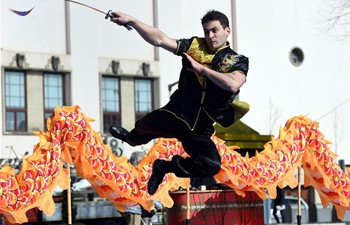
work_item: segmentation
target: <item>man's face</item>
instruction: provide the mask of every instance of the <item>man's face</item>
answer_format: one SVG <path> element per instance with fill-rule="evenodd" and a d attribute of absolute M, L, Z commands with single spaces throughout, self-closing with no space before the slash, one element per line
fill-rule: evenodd
<path fill-rule="evenodd" d="M 229 35 L 231 31 L 229 27 L 227 27 L 224 29 L 219 21 L 215 20 L 216 21 L 210 21 L 207 23 L 203 25 L 204 34 L 207 45 L 210 51 L 215 52 L 222 47 L 226 45 L 228 35 Z"/>

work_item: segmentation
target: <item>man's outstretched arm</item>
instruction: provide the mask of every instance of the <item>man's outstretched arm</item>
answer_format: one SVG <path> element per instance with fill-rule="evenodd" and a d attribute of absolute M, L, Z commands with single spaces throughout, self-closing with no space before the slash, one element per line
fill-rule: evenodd
<path fill-rule="evenodd" d="M 121 26 L 128 25 L 132 26 L 139 34 L 143 39 L 152 45 L 158 47 L 160 47 L 173 53 L 175 52 L 177 47 L 177 43 L 176 39 L 171 38 L 158 29 L 147 24 L 146 24 L 139 20 L 131 16 L 121 12 L 113 12 L 112 14 L 111 21 Z"/>

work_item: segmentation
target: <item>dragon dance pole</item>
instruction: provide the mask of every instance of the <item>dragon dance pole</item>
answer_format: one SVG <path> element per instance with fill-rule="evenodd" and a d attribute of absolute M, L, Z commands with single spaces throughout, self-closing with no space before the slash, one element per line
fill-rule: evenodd
<path fill-rule="evenodd" d="M 300 175 L 301 177 L 300 172 L 301 168 L 299 165 L 298 170 L 298 210 L 297 221 L 297 225 L 301 225 L 301 188 Z"/>
<path fill-rule="evenodd" d="M 72 217 L 71 200 L 71 186 L 69 183 L 69 186 L 67 190 L 67 209 L 68 221 L 68 225 L 71 225 L 72 223 Z M 67 167 L 68 177 L 70 177 L 70 165 L 68 162 Z"/>
<path fill-rule="evenodd" d="M 188 185 L 186 189 L 186 197 L 187 203 L 186 201 L 187 206 L 187 210 L 186 213 L 187 211 L 186 218 L 186 225 L 190 225 L 190 190 L 189 186 L 191 185 Z"/>

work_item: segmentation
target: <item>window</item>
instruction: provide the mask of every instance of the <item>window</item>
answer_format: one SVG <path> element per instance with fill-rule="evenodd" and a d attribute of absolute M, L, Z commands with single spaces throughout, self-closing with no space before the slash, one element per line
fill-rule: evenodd
<path fill-rule="evenodd" d="M 47 73 L 45 73 L 44 76 L 44 124 L 46 124 L 46 119 L 52 115 L 52 114 L 57 105 L 62 106 L 64 105 L 64 94 L 63 85 L 64 81 L 63 74 Z"/>
<path fill-rule="evenodd" d="M 112 125 L 117 126 L 121 126 L 121 121 L 120 98 L 120 85 L 119 78 L 115 77 L 102 76 L 102 99 L 103 121 L 103 131 L 104 133 L 108 133 L 109 127 Z"/>
<path fill-rule="evenodd" d="M 303 52 L 300 48 L 296 47 L 292 49 L 289 54 L 289 58 L 291 63 L 295 66 L 299 66 L 303 63 L 304 59 L 304 54 Z"/>
<path fill-rule="evenodd" d="M 10 131 L 14 132 L 27 131 L 27 118 L 26 99 L 25 78 L 25 73 L 20 71 L 5 71 L 5 104 L 6 110 L 5 108 L 6 113 L 5 118 L 6 121 L 5 130 L 10 132 Z"/>
<path fill-rule="evenodd" d="M 153 93 L 152 88 L 153 90 L 152 84 L 152 80 L 148 79 L 135 79 L 135 119 L 138 120 L 153 110 Z"/>

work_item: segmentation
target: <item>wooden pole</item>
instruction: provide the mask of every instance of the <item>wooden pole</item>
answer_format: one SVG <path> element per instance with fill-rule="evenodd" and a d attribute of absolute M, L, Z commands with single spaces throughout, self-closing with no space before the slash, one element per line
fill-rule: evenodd
<path fill-rule="evenodd" d="M 301 168 L 299 165 L 298 170 L 298 210 L 297 221 L 297 225 L 301 225 L 301 180 L 300 182 L 301 178 L 300 180 L 301 175 L 300 170 L 301 172 Z"/>
<path fill-rule="evenodd" d="M 72 223 L 72 217 L 71 200 L 71 184 L 69 184 L 69 186 L 67 190 L 67 209 L 68 221 L 68 225 L 71 225 Z M 69 179 L 70 177 L 70 165 L 71 164 L 67 163 L 67 168 Z"/>
<path fill-rule="evenodd" d="M 187 205 L 187 209 L 186 214 L 187 212 L 186 219 L 186 225 L 190 225 L 190 185 L 189 183 L 186 189 L 186 196 L 187 201 L 186 203 Z"/>

